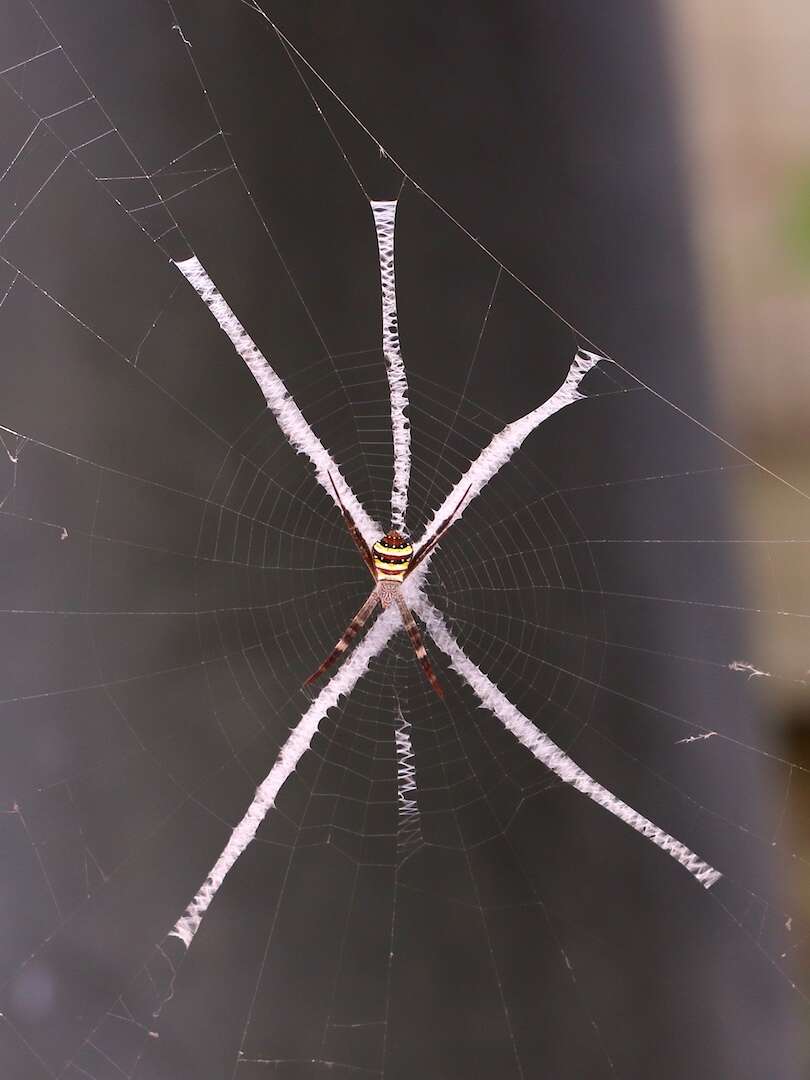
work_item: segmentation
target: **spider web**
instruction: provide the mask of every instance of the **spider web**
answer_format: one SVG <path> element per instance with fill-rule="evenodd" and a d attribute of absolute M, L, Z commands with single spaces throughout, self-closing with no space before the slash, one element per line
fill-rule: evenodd
<path fill-rule="evenodd" d="M 784 829 L 789 808 L 808 794 L 807 765 L 781 757 L 756 726 L 761 683 L 780 678 L 743 657 L 750 620 L 791 620 L 800 636 L 810 612 L 803 596 L 778 613 L 755 609 L 729 568 L 731 550 L 763 542 L 781 559 L 806 551 L 808 497 L 746 456 L 615 359 L 588 374 L 584 400 L 543 424 L 465 512 L 431 563 L 426 591 L 467 653 L 518 710 L 605 786 L 724 874 L 708 893 L 662 852 L 541 767 L 426 638 L 447 697 L 438 703 L 399 633 L 321 724 L 188 943 L 171 935 L 311 701 L 300 687 L 368 593 L 368 579 L 330 499 L 284 436 L 246 367 L 173 263 L 198 256 L 373 520 L 388 525 L 392 484 L 390 354 L 404 355 L 412 461 L 406 525 L 415 538 L 491 437 L 556 391 L 586 338 L 497 261 L 371 138 L 259 8 L 148 4 L 123 27 L 91 13 L 11 3 L 2 58 L 3 157 L 0 161 L 0 324 L 6 357 L 2 370 L 4 587 L 3 834 L 6 857 L 0 1051 L 4 1077 L 173 1078 L 645 1076 L 645 1054 L 666 1057 L 663 1075 L 724 1075 L 721 1029 L 745 998 L 758 999 L 738 1049 L 757 1077 L 774 1075 L 771 1053 L 787 1009 L 806 1015 L 806 920 L 781 899 L 782 878 L 805 857 Z M 739 536 L 717 511 L 740 471 L 755 469 L 795 501 L 795 535 Z M 398 340 L 380 343 L 380 275 L 371 200 L 396 201 Z M 271 174 L 242 107 L 259 89 L 266 105 Z M 667 1003 L 640 1031 L 651 995 Z M 239 63 L 217 44 L 235 32 Z M 101 53 L 119 63 L 114 75 L 93 60 Z M 154 122 L 169 97 L 177 114 Z"/>

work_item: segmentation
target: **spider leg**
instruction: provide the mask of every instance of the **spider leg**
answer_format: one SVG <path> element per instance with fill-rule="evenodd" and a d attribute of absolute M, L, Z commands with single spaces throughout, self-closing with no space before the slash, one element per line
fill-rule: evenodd
<path fill-rule="evenodd" d="M 314 673 L 305 681 L 304 686 L 311 684 L 337 660 L 343 653 L 347 651 L 351 643 L 362 628 L 370 615 L 379 602 L 379 596 L 375 588 L 354 617 L 330 654 Z"/>
<path fill-rule="evenodd" d="M 377 580 L 371 553 L 360 531 L 357 527 L 351 515 L 342 502 L 340 495 L 330 472 L 329 477 L 331 483 L 346 526 L 349 533 L 359 550 L 364 562 L 375 581 Z"/>
<path fill-rule="evenodd" d="M 416 624 L 413 614 L 403 598 L 397 589 L 396 601 L 399 608 L 403 623 L 417 658 L 431 686 L 440 698 L 444 698 L 444 692 L 434 673 L 426 652 L 420 632 Z"/>
<path fill-rule="evenodd" d="M 434 537 L 426 544 L 416 552 L 411 561 L 409 566 L 408 573 L 412 572 L 436 546 L 441 540 L 446 532 L 457 516 L 473 484 L 470 484 L 466 489 L 450 515 L 441 523 Z"/>

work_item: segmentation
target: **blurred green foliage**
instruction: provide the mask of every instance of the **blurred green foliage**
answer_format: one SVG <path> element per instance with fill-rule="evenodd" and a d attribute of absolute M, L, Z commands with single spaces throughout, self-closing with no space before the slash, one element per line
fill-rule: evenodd
<path fill-rule="evenodd" d="M 810 163 L 794 174 L 789 189 L 786 214 L 783 222 L 784 243 L 793 264 L 801 270 L 803 275 L 810 275 Z"/>

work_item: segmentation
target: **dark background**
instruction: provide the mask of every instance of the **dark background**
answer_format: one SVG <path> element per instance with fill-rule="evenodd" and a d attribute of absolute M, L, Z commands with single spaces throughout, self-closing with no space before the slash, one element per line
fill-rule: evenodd
<path fill-rule="evenodd" d="M 396 244 L 400 326 L 411 385 L 414 473 L 409 527 L 414 534 L 488 436 L 556 389 L 581 338 L 474 244 L 416 185 L 427 191 L 508 267 L 627 368 L 687 411 L 712 420 L 666 41 L 657 4 L 274 4 L 269 14 L 413 179 L 408 182 L 256 13 L 238 2 L 2 4 L 2 212 L 0 421 L 8 430 L 3 536 L 2 971 L 0 1055 L 4 1077 L 254 1078 L 381 1075 L 400 1077 L 792 1077 L 795 994 L 774 962 L 782 953 L 781 858 L 762 837 L 777 836 L 788 768 L 769 758 L 750 687 L 726 666 L 744 651 L 746 595 L 729 545 L 697 542 L 735 536 L 727 473 L 741 463 L 731 451 L 621 371 L 600 369 L 585 385 L 591 397 L 540 429 L 471 511 L 435 562 L 430 588 L 475 661 L 595 777 L 726 873 L 711 895 L 635 833 L 542 773 L 436 656 L 447 699 L 433 700 L 400 640 L 329 719 L 254 842 L 226 880 L 186 958 L 165 936 L 212 864 L 309 699 L 299 687 L 361 602 L 367 582 L 332 506 L 279 434 L 250 376 L 169 260 L 196 253 L 383 526 L 390 471 L 374 233 L 366 199 L 400 196 Z M 398 705 L 412 724 L 424 845 L 404 863 L 398 859 L 393 725 Z M 706 729 L 730 736 L 684 747 L 677 741 Z M 612 541 L 663 536 L 688 542 L 646 546 Z"/>

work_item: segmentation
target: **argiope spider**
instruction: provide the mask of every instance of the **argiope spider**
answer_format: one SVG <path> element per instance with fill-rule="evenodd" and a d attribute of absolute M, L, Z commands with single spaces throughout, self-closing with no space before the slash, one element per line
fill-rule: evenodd
<path fill-rule="evenodd" d="M 375 582 L 375 587 L 349 624 L 334 649 L 314 673 L 306 680 L 305 685 L 311 684 L 335 662 L 347 650 L 379 603 L 385 611 L 393 602 L 397 605 L 406 631 L 417 658 L 429 682 L 439 697 L 444 697 L 444 692 L 434 673 L 413 615 L 402 594 L 401 585 L 432 551 L 440 541 L 458 514 L 470 490 L 469 484 L 452 513 L 440 524 L 434 537 L 415 552 L 409 541 L 398 531 L 393 528 L 370 549 L 350 513 L 346 509 L 330 473 L 330 480 L 347 528 Z"/>

